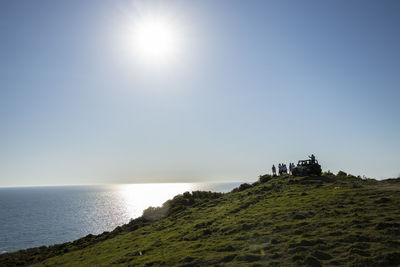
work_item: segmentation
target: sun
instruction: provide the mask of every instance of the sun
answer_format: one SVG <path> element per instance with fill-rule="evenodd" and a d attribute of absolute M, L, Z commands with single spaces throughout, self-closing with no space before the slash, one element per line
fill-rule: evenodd
<path fill-rule="evenodd" d="M 179 51 L 180 41 L 179 43 L 180 38 L 177 26 L 172 23 L 172 21 L 160 16 L 161 17 L 149 17 L 143 18 L 135 23 L 133 34 L 133 42 L 135 54 L 146 64 L 158 65 L 167 64 L 175 59 Z"/>

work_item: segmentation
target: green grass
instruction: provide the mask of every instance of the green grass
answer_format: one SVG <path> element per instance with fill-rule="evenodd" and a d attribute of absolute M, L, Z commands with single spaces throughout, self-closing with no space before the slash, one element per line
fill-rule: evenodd
<path fill-rule="evenodd" d="M 263 176 L 252 185 L 243 185 L 229 193 L 223 194 L 197 192 L 192 194 L 187 193 L 167 202 L 162 208 L 150 209 L 144 212 L 144 216 L 111 232 L 96 236 L 88 236 L 73 242 L 54 246 L 38 248 L 0 255 L 0 266 L 28 265 L 41 266 L 235 266 L 379 266 L 397 266 L 400 262 L 400 179 L 378 181 L 370 179 L 366 180 L 350 176 L 337 176 L 329 175 L 318 177 L 277 177 Z"/>

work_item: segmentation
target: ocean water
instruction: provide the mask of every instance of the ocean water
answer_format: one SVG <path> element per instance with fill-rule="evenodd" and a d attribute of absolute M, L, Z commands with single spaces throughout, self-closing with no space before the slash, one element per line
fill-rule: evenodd
<path fill-rule="evenodd" d="M 0 253 L 10 252 L 27 248 L 61 243 L 75 240 L 88 234 L 96 234 L 112 230 L 118 226 L 129 222 L 131 218 L 136 218 L 142 215 L 143 210 L 150 206 L 159 206 L 167 200 L 178 194 L 188 191 L 202 190 L 218 192 L 228 192 L 241 183 L 163 183 L 161 184 L 138 184 L 116 185 L 88 186 L 27 187 L 0 188 Z"/>

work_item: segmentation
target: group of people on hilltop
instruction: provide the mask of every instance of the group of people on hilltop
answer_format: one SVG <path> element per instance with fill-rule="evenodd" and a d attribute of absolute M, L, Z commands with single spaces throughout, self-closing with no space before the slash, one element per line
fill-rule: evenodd
<path fill-rule="evenodd" d="M 293 163 L 289 163 L 289 168 L 287 168 L 286 164 L 282 163 L 279 163 L 278 166 L 278 172 L 279 176 L 280 176 L 284 174 L 288 174 L 288 170 L 289 172 L 289 174 L 292 175 L 292 172 L 295 167 L 295 164 Z M 275 165 L 272 165 L 272 172 L 273 176 L 276 176 L 277 174 Z M 312 164 L 313 164 L 316 162 L 315 157 L 313 154 L 310 156 L 309 157 Z"/>
<path fill-rule="evenodd" d="M 295 164 L 293 163 L 289 163 L 289 168 L 287 168 L 286 164 L 282 163 L 279 163 L 278 166 L 278 173 L 280 176 L 284 174 L 292 174 L 292 170 L 295 168 Z M 277 174 L 275 165 L 272 165 L 272 172 L 275 177 Z"/>

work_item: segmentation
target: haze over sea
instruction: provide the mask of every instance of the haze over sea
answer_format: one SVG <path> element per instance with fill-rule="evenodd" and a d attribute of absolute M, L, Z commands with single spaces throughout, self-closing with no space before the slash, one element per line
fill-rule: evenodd
<path fill-rule="evenodd" d="M 88 234 L 99 234 L 105 231 L 110 231 L 118 226 L 129 222 L 131 218 L 136 218 L 142 215 L 143 210 L 150 206 L 159 206 L 167 200 L 180 193 L 199 190 L 221 192 L 227 192 L 241 183 L 156 183 L 150 184 L 103 185 L 89 186 L 59 186 L 37 187 L 22 187 L 0 188 L 0 253 L 9 252 L 32 247 L 61 243 L 75 240 Z"/>

